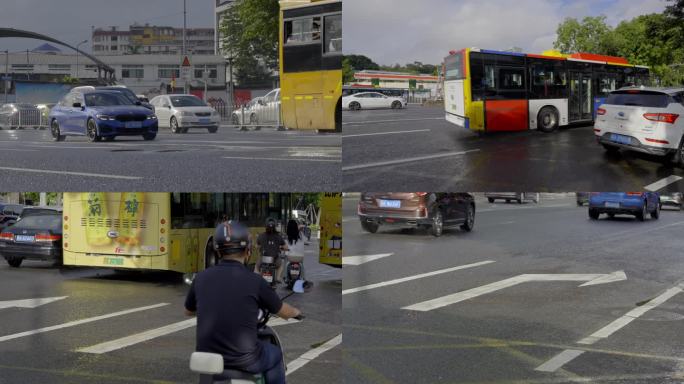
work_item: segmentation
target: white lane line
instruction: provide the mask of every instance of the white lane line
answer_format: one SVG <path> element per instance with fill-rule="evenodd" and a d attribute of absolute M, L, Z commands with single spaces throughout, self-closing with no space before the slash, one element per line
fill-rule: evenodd
<path fill-rule="evenodd" d="M 197 322 L 196 318 L 186 320 L 158 328 L 149 330 L 143 332 L 118 339 L 83 348 L 77 349 L 76 352 L 96 354 L 102 354 L 121 349 L 156 338 L 163 336 L 196 326 Z M 278 326 L 296 323 L 300 321 L 293 319 L 288 320 L 284 320 L 280 318 L 275 318 L 269 322 L 269 326 Z"/>
<path fill-rule="evenodd" d="M 570 349 L 566 349 L 557 355 L 536 368 L 535 369 L 536 371 L 547 372 L 554 372 L 567 363 L 584 353 L 586 351 Z"/>
<path fill-rule="evenodd" d="M 338 345 L 342 343 L 342 334 L 339 334 L 332 339 L 328 341 L 320 346 L 309 351 L 287 364 L 287 375 L 293 373 L 319 356 L 323 353 L 333 348 Z"/>
<path fill-rule="evenodd" d="M 399 131 L 383 132 L 373 133 L 361 134 L 343 135 L 342 138 L 356 137 L 373 136 L 381 135 L 400 134 L 412 133 L 423 132 L 428 132 L 431 130 L 429 129 L 423 129 L 419 130 Z"/>
<path fill-rule="evenodd" d="M 646 186 L 645 185 L 644 189 L 650 191 L 657 191 L 669 185 L 678 181 L 682 180 L 682 177 L 674 175 L 672 175 L 668 177 Z"/>
<path fill-rule="evenodd" d="M 254 157 L 222 157 L 225 159 L 248 160 L 252 161 L 253 160 L 277 161 L 297 161 L 318 162 L 326 162 L 341 163 L 341 160 L 325 159 L 300 158 L 276 158 Z"/>
<path fill-rule="evenodd" d="M 4 301 L 0 301 L 0 309 L 10 308 L 14 307 L 25 308 L 36 308 L 43 305 L 53 302 L 65 299 L 69 296 L 63 296 L 61 297 L 35 298 L 29 299 Z"/>
<path fill-rule="evenodd" d="M 26 152 L 35 152 L 39 150 L 34 149 L 16 149 L 8 148 L 4 148 L 0 151 L 4 152 L 7 151 Z"/>
<path fill-rule="evenodd" d="M 581 344 L 589 345 L 609 336 L 650 310 L 665 302 L 672 297 L 682 292 L 682 289 L 678 287 L 674 287 L 667 290 L 657 297 L 641 306 L 634 309 L 587 337 L 577 342 Z"/>
<path fill-rule="evenodd" d="M 491 260 L 484 261 L 450 268 L 435 271 L 406 277 L 359 287 L 347 289 L 342 291 L 343 295 L 359 292 L 376 288 L 397 284 L 409 281 L 432 276 L 475 267 L 496 262 Z"/>
<path fill-rule="evenodd" d="M 409 121 L 415 121 L 438 120 L 445 120 L 444 116 L 437 118 L 425 118 L 409 119 L 405 119 L 383 120 L 368 121 L 356 122 L 343 122 L 343 125 L 360 125 L 380 123 L 402 122 Z"/>
<path fill-rule="evenodd" d="M 0 167 L 0 170 L 14 171 L 21 172 L 38 173 L 57 174 L 64 175 L 83 176 L 90 177 L 109 178 L 116 179 L 135 180 L 139 180 L 143 177 L 139 177 L 116 175 L 101 174 L 91 173 L 77 172 L 63 171 L 45 170 L 39 169 L 19 168 L 11 167 Z"/>
<path fill-rule="evenodd" d="M 383 254 L 366 255 L 356 256 L 347 256 L 343 257 L 343 265 L 353 265 L 357 266 L 375 260 L 393 255 L 393 253 L 385 253 Z"/>
<path fill-rule="evenodd" d="M 463 155 L 474 152 L 479 152 L 479 149 L 473 149 L 475 150 L 470 150 L 458 152 L 451 152 L 439 154 L 416 157 L 404 159 L 394 160 L 372 163 L 350 166 L 346 167 L 342 167 L 342 171 L 347 171 L 377 167 L 415 162 L 419 161 L 437 159 L 441 158 L 458 156 Z"/>
<path fill-rule="evenodd" d="M 96 321 L 128 314 L 147 310 L 169 305 L 169 303 L 160 303 L 158 304 L 135 308 L 98 316 L 69 322 L 56 325 L 19 333 L 4 336 L 0 336 L 0 342 L 6 341 L 19 338 L 51 331 L 75 326 Z"/>

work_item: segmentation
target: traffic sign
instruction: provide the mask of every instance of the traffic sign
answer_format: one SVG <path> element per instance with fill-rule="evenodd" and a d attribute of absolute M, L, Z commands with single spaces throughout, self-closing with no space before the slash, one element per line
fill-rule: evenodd
<path fill-rule="evenodd" d="M 189 67 L 191 66 L 190 61 L 188 56 L 186 55 L 183 60 L 181 66 L 184 67 Z"/>

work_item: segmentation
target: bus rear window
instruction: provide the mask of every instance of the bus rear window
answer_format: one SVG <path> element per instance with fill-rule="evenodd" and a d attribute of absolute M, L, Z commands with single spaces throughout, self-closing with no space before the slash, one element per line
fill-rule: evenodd
<path fill-rule="evenodd" d="M 609 105 L 630 106 L 637 106 L 659 108 L 664 108 L 668 106 L 670 102 L 670 97 L 666 94 L 657 92 L 641 91 L 635 91 L 620 91 L 611 93 L 608 97 L 605 103 Z"/>
<path fill-rule="evenodd" d="M 454 80 L 459 80 L 465 78 L 463 58 L 464 52 L 460 52 L 453 55 L 448 56 L 445 60 L 445 81 Z"/>

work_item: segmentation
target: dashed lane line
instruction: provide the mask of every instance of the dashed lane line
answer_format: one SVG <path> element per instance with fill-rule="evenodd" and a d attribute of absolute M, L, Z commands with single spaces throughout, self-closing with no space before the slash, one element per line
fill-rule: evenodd
<path fill-rule="evenodd" d="M 295 372 L 310 362 L 315 359 L 323 353 L 341 344 L 342 342 L 342 334 L 339 334 L 332 339 L 321 345 L 307 352 L 296 359 L 287 364 L 287 375 L 291 374 Z"/>
<path fill-rule="evenodd" d="M 358 137 L 373 136 L 383 135 L 400 134 L 414 133 L 423 132 L 430 132 L 430 129 L 422 129 L 418 130 L 398 131 L 385 132 L 369 133 L 363 134 L 359 134 L 343 135 L 342 138 Z"/>
<path fill-rule="evenodd" d="M 394 160 L 371 163 L 342 167 L 342 171 L 349 171 L 370 168 L 388 166 L 415 162 L 442 158 L 459 156 L 475 152 L 479 152 L 481 149 L 472 149 L 474 150 L 469 150 L 457 152 L 451 152 L 432 155 L 422 156 L 403 159 Z"/>
<path fill-rule="evenodd" d="M 357 266 L 368 262 L 387 257 L 391 256 L 395 253 L 385 253 L 381 254 L 366 255 L 356 256 L 343 256 L 343 265 L 352 265 Z"/>
<path fill-rule="evenodd" d="M 644 187 L 645 190 L 650 191 L 657 191 L 662 189 L 669 185 L 679 181 L 682 180 L 682 177 L 674 175 L 672 175 Z"/>
<path fill-rule="evenodd" d="M 0 167 L 0 170 L 13 171 L 20 172 L 37 173 L 58 174 L 63 175 L 84 176 L 88 177 L 109 178 L 113 179 L 134 180 L 138 180 L 143 179 L 142 177 L 128 176 L 119 175 L 101 174 L 80 172 L 62 171 L 51 170 L 35 169 L 26 168 L 4 167 Z"/>
<path fill-rule="evenodd" d="M 582 350 L 566 349 L 543 364 L 534 369 L 537 371 L 546 372 L 554 372 L 567 363 L 571 361 L 585 352 Z"/>
<path fill-rule="evenodd" d="M 354 122 L 343 122 L 343 125 L 357 125 L 376 124 L 385 123 L 400 122 L 415 121 L 438 120 L 445 120 L 444 117 L 439 117 L 437 118 L 427 118 L 407 119 L 403 119 L 381 120 L 370 121 Z"/>
<path fill-rule="evenodd" d="M 341 163 L 343 160 L 327 159 L 300 158 L 277 158 L 255 157 L 239 157 L 236 156 L 232 157 L 223 157 L 224 159 L 243 160 L 256 161 L 254 160 L 271 161 L 296 161 L 317 162 Z"/>

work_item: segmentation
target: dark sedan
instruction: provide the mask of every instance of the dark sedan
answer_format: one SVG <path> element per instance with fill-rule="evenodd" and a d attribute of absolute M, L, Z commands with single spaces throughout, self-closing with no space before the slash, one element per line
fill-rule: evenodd
<path fill-rule="evenodd" d="M 20 266 L 24 260 L 36 260 L 51 261 L 55 265 L 61 264 L 62 260 L 62 214 L 39 214 L 26 217 L 0 232 L 0 255 L 5 258 L 9 265 L 16 268 Z"/>

